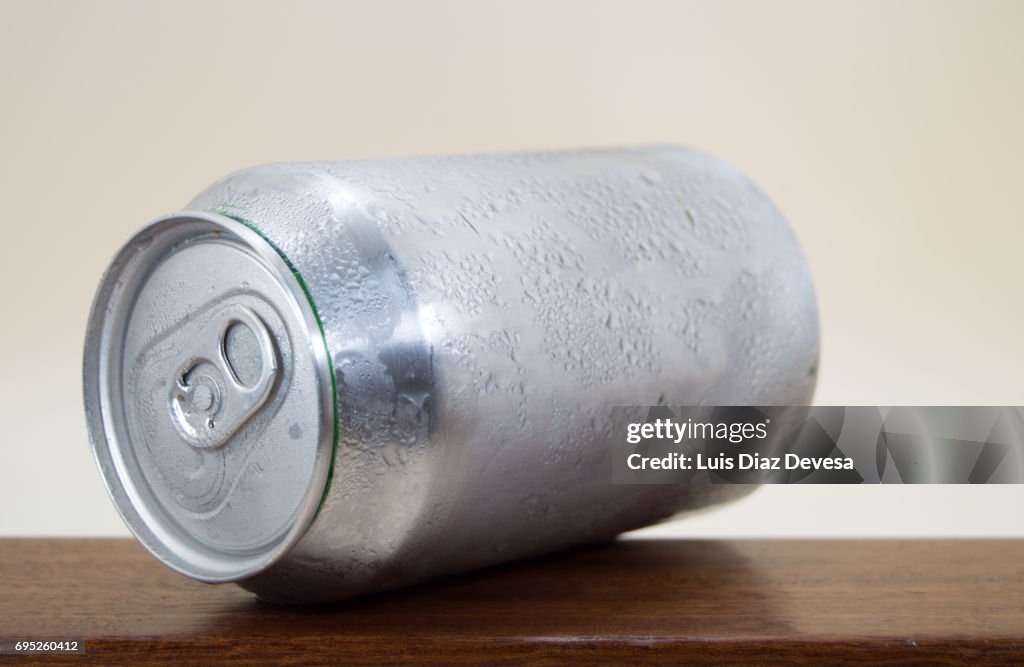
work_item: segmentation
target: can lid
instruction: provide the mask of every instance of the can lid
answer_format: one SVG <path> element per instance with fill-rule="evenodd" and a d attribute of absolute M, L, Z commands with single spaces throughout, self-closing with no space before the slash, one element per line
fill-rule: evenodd
<path fill-rule="evenodd" d="M 150 551 L 172 568 L 202 581 L 217 582 L 238 580 L 264 570 L 286 553 L 310 525 L 325 493 L 335 444 L 335 398 L 326 345 L 313 301 L 286 257 L 254 228 L 226 216 L 200 212 L 184 212 L 161 218 L 144 228 L 123 247 L 103 278 L 90 315 L 84 355 L 84 388 L 87 420 L 94 454 L 111 498 L 131 530 Z"/>

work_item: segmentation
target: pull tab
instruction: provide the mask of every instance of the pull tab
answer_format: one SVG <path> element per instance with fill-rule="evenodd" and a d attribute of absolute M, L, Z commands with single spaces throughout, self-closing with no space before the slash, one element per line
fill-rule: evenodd
<path fill-rule="evenodd" d="M 278 371 L 278 356 L 273 338 L 257 315 L 249 308 L 236 304 L 213 313 L 206 326 L 199 331 L 188 345 L 189 351 L 178 358 L 172 367 L 177 369 L 170 390 L 170 407 L 173 423 L 187 443 L 195 448 L 210 449 L 221 447 L 258 412 L 270 397 Z M 259 377 L 252 385 L 243 384 L 229 358 L 227 347 L 227 334 L 235 324 L 247 327 L 255 337 L 260 357 Z"/>

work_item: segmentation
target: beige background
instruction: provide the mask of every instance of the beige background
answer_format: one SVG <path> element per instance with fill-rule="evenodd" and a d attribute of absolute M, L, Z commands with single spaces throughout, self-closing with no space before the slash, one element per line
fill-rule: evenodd
<path fill-rule="evenodd" d="M 251 163 L 289 159 L 348 158 L 665 142 L 694 145 L 718 154 L 744 169 L 786 212 L 809 256 L 821 299 L 823 353 L 817 402 L 828 404 L 1024 404 L 1020 249 L 1024 240 L 1024 2 L 565 2 L 515 0 L 507 2 L 57 2 L 0 0 L 0 177 L 3 235 L 0 412 L 0 534 L 125 534 L 103 491 L 88 450 L 80 397 L 80 344 L 91 294 L 112 252 L 143 222 L 181 206 L 216 177 Z M 656 534 L 741 535 L 1024 534 L 1024 487 L 832 488 L 769 488 L 726 510 L 658 528 Z"/>

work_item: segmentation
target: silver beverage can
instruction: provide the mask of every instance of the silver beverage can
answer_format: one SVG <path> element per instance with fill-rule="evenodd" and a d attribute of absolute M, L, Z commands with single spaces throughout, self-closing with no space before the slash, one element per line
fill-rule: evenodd
<path fill-rule="evenodd" d="M 93 451 L 109 493 L 131 531 L 161 562 L 186 575 L 207 582 L 235 582 L 269 600 L 302 603 L 339 599 L 597 540 L 744 494 L 750 486 L 616 485 L 610 477 L 613 405 L 806 405 L 812 396 L 818 352 L 818 318 L 810 274 L 795 237 L 772 203 L 735 169 L 706 154 L 673 146 L 374 161 L 283 163 L 246 168 L 212 185 L 185 208 L 147 225 L 120 250 L 102 280 L 89 318 L 84 357 L 85 406 Z"/>

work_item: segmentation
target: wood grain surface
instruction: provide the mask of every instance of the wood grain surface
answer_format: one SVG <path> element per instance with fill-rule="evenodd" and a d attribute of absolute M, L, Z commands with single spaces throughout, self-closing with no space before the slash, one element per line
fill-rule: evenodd
<path fill-rule="evenodd" d="M 13 664 L 113 663 L 252 664 L 377 663 L 551 664 L 575 661 L 604 664 L 652 662 L 783 663 L 1008 663 L 1024 661 L 1024 540 L 703 541 L 639 540 L 592 546 L 334 605 L 301 608 L 267 605 L 235 586 L 197 583 L 167 570 L 130 539 L 4 539 L 0 541 L 0 639 L 71 637 L 85 640 L 86 655 L 0 656 Z"/>

